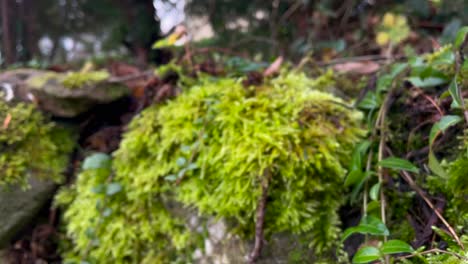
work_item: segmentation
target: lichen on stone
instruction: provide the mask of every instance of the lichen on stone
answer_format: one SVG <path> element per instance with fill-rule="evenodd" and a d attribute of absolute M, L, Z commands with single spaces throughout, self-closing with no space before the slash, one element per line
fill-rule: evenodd
<path fill-rule="evenodd" d="M 19 185 L 24 188 L 28 187 L 28 180 L 33 176 L 38 179 L 51 180 L 58 182 L 62 179 L 62 173 L 68 161 L 68 155 L 73 145 L 70 135 L 66 130 L 59 128 L 48 120 L 32 105 L 21 103 L 14 105 L 10 105 L 0 99 L 0 187 L 6 187 L 14 185 Z"/>
<path fill-rule="evenodd" d="M 47 72 L 42 72 L 33 76 L 27 80 L 27 84 L 32 87 L 36 89 L 41 89 L 50 83 L 58 83 L 69 89 L 78 89 L 88 85 L 94 85 L 106 80 L 111 76 L 108 72 L 104 70 L 99 71 L 83 72 L 71 72 L 65 73 Z"/>
<path fill-rule="evenodd" d="M 98 83 L 104 81 L 110 77 L 110 75 L 107 71 L 103 70 L 99 70 L 101 71 L 83 72 L 71 72 L 65 75 L 62 81 L 62 84 L 66 87 L 71 89 L 75 89 L 80 88 L 86 85 L 90 85 Z"/>

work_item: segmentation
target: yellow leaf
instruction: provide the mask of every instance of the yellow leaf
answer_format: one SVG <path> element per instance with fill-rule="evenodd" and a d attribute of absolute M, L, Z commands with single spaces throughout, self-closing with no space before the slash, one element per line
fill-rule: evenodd
<path fill-rule="evenodd" d="M 386 13 L 383 18 L 382 24 L 387 27 L 391 27 L 395 25 L 396 19 L 394 14 L 390 13 Z"/>
<path fill-rule="evenodd" d="M 396 26 L 401 27 L 405 27 L 407 25 L 407 21 L 406 17 L 402 16 L 396 16 L 396 20 L 395 22 Z"/>
<path fill-rule="evenodd" d="M 379 32 L 376 37 L 376 41 L 378 45 L 383 46 L 387 45 L 390 40 L 390 37 L 388 33 L 386 32 Z"/>

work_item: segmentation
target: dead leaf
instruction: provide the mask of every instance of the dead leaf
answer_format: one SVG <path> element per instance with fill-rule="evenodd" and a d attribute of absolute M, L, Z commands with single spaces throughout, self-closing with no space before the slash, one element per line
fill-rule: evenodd
<path fill-rule="evenodd" d="M 283 58 L 284 57 L 280 56 L 263 72 L 263 76 L 266 77 L 273 75 L 279 72 L 281 66 L 283 62 Z"/>
<path fill-rule="evenodd" d="M 12 118 L 11 114 L 8 113 L 3 122 L 3 126 L 2 127 L 3 129 L 7 129 Z"/>
<path fill-rule="evenodd" d="M 347 62 L 335 65 L 333 68 L 338 72 L 345 73 L 371 74 L 379 70 L 380 69 L 380 65 L 378 63 L 370 61 L 365 61 L 363 62 Z"/>

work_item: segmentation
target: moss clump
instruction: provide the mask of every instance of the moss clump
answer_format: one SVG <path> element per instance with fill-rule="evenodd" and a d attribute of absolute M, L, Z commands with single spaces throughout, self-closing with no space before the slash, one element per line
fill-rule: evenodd
<path fill-rule="evenodd" d="M 168 263 L 168 258 L 185 255 L 180 250 L 187 249 L 194 238 L 184 226 L 184 221 L 171 212 L 170 205 L 177 202 L 195 208 L 204 215 L 233 220 L 246 237 L 253 237 L 256 207 L 262 192 L 262 181 L 269 181 L 265 228 L 267 234 L 286 232 L 311 235 L 311 242 L 317 253 L 323 253 L 338 241 L 338 209 L 343 200 L 343 179 L 353 146 L 365 134 L 360 126 L 361 114 L 349 108 L 346 103 L 330 94 L 314 90 L 315 81 L 300 74 L 284 74 L 260 87 L 243 88 L 239 79 L 204 79 L 199 85 L 165 105 L 150 107 L 132 122 L 115 157 L 112 177 L 101 177 L 94 172 L 81 174 L 75 187 L 76 193 L 65 214 L 67 230 L 74 246 L 69 255 L 95 262 L 145 263 Z M 103 211 L 91 209 L 94 204 L 100 204 L 105 195 L 89 191 L 93 187 L 112 184 L 121 186 L 121 192 L 106 199 L 106 206 L 112 210 L 104 218 Z M 92 236 L 86 235 L 89 230 L 93 230 Z"/>
<path fill-rule="evenodd" d="M 56 127 L 50 122 L 36 109 L 31 105 L 20 103 L 12 107 L 0 99 L 0 187 L 15 185 L 28 186 L 28 179 L 32 176 L 42 179 L 48 179 L 56 181 L 60 181 L 61 177 L 61 173 L 66 166 L 68 160 L 67 153 L 70 152 L 73 145 L 69 134 L 65 131 Z"/>
<path fill-rule="evenodd" d="M 102 71 L 84 72 L 73 72 L 69 73 L 64 77 L 62 81 L 61 81 L 64 86 L 71 89 L 75 89 L 83 87 L 83 86 L 98 83 L 103 81 L 109 78 L 111 76 L 110 75 L 107 71 L 103 70 Z"/>
<path fill-rule="evenodd" d="M 42 89 L 49 83 L 61 83 L 65 87 L 69 89 L 78 89 L 83 87 L 83 86 L 96 84 L 104 81 L 108 79 L 110 75 L 106 70 L 100 70 L 102 71 L 80 72 L 70 72 L 66 74 L 62 74 L 53 72 L 44 72 L 40 74 L 33 76 L 27 80 L 27 84 L 32 87 L 36 89 Z"/>
<path fill-rule="evenodd" d="M 447 174 L 447 178 L 442 178 L 439 176 L 433 176 L 428 179 L 428 186 L 431 191 L 435 193 L 443 193 L 447 201 L 447 207 L 445 213 L 449 221 L 462 229 L 462 233 L 468 233 L 468 183 L 467 178 L 468 174 L 467 170 L 468 166 L 468 158 L 466 153 L 462 153 L 459 157 L 448 165 Z"/>

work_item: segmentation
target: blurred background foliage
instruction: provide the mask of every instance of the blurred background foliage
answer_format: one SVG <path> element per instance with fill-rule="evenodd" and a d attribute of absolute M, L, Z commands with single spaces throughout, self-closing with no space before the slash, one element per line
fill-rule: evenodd
<path fill-rule="evenodd" d="M 358 0 L 199 0 L 0 0 L 1 31 L 2 41 L 0 45 L 2 66 L 21 65 L 36 66 L 66 63 L 96 57 L 128 57 L 141 65 L 149 62 L 159 64 L 168 61 L 167 54 L 159 50 L 151 50 L 152 43 L 169 33 L 172 28 L 181 22 L 187 24 L 189 36 L 197 47 L 224 47 L 222 51 L 263 62 L 281 54 L 294 61 L 298 61 L 305 56 L 311 56 L 320 61 L 326 61 L 337 57 L 379 54 L 389 51 L 376 42 L 376 36 L 379 32 L 379 25 L 385 13 L 394 14 L 405 18 L 410 31 L 398 43 L 394 53 L 425 52 L 431 50 L 435 44 L 449 43 L 461 26 L 468 24 L 468 0 L 394 0 L 390 1 Z"/>

